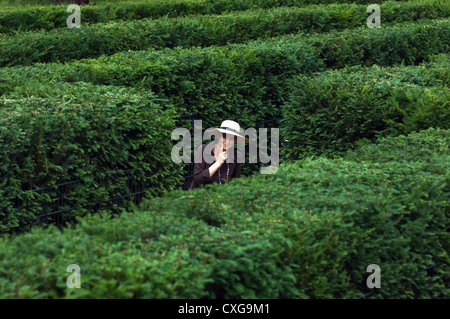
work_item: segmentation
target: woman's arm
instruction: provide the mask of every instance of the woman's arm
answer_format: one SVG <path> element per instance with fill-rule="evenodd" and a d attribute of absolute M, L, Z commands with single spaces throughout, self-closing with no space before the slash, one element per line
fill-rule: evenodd
<path fill-rule="evenodd" d="M 207 168 L 208 164 L 203 159 L 203 148 L 201 145 L 197 151 L 194 163 L 194 169 L 193 176 L 194 180 L 197 185 L 210 183 L 213 182 L 212 177 L 215 173 L 222 165 L 226 157 L 222 153 L 218 158 L 214 164 Z"/>
<path fill-rule="evenodd" d="M 209 173 L 210 177 L 212 177 L 218 169 L 223 165 L 218 162 L 215 162 L 214 164 L 209 167 Z"/>

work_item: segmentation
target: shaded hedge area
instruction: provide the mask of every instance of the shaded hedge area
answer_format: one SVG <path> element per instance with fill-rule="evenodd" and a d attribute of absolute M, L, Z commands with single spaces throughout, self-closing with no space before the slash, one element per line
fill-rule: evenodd
<path fill-rule="evenodd" d="M 116 218 L 93 216 L 80 219 L 78 227 L 62 232 L 53 227 L 45 230 L 37 228 L 30 233 L 0 239 L 0 297 L 7 298 L 239 298 L 356 298 L 366 291 L 366 266 L 376 263 L 381 267 L 381 288 L 375 291 L 374 298 L 442 298 L 449 294 L 448 280 L 449 250 L 448 223 L 449 173 L 448 169 L 450 130 L 431 129 L 405 136 L 383 138 L 375 145 L 368 145 L 339 159 L 307 159 L 281 164 L 277 174 L 236 179 L 225 185 L 214 185 L 189 192 L 175 191 L 161 197 L 148 199 L 132 213 L 125 213 Z M 74 263 L 81 267 L 81 289 L 66 288 L 67 266 Z M 434 276 L 428 276 L 424 268 L 438 263 Z"/>

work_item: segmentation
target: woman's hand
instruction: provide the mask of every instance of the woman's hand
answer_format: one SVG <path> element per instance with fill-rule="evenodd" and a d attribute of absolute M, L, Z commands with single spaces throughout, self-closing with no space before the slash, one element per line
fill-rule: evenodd
<path fill-rule="evenodd" d="M 221 165 L 225 162 L 227 158 L 227 154 L 225 150 L 224 152 L 220 152 L 217 158 L 216 157 L 216 162 L 217 162 Z"/>

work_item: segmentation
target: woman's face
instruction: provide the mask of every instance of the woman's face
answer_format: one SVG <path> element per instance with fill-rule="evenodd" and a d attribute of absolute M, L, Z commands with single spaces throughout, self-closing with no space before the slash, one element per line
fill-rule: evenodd
<path fill-rule="evenodd" d="M 234 135 L 230 135 L 226 136 L 227 135 L 226 133 L 222 133 L 222 139 L 223 147 L 223 151 L 227 151 L 225 150 L 232 148 L 234 145 L 235 139 Z"/>

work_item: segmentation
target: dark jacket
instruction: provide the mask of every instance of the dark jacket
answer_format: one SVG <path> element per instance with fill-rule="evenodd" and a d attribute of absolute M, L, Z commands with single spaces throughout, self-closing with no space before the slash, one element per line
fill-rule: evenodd
<path fill-rule="evenodd" d="M 227 180 L 227 170 L 229 166 L 228 180 L 231 180 L 233 178 L 239 178 L 241 173 L 242 163 L 237 163 L 238 153 L 237 149 L 233 148 L 234 154 L 234 158 L 232 163 L 227 163 L 228 159 L 224 162 L 220 168 L 210 177 L 209 172 L 209 168 L 215 163 L 207 163 L 203 157 L 203 153 L 204 149 L 208 144 L 203 144 L 197 149 L 196 157 L 194 163 L 193 181 L 190 186 L 190 190 L 197 188 L 201 185 L 211 184 L 214 182 L 219 184 L 219 171 L 220 169 L 220 176 L 222 180 L 222 184 L 225 184 Z M 214 156 L 212 150 L 211 151 L 211 156 Z"/>

